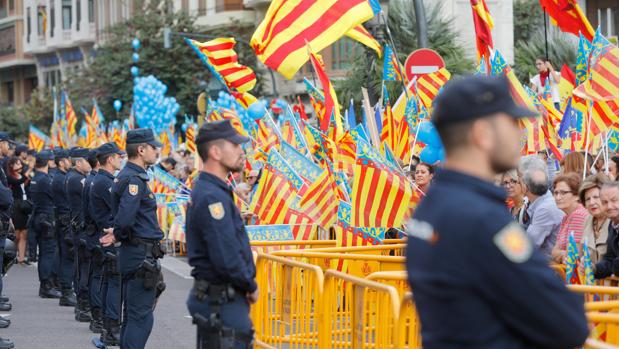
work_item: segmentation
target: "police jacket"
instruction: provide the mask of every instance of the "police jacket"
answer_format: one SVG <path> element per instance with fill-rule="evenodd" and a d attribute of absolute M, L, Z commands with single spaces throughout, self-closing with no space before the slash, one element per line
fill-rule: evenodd
<path fill-rule="evenodd" d="M 194 185 L 187 211 L 186 222 L 186 230 L 187 252 L 189 264 L 193 267 L 192 276 L 197 279 L 204 279 L 214 284 L 230 284 L 238 290 L 244 292 L 253 292 L 258 288 L 254 279 L 256 272 L 248 237 L 240 212 L 234 203 L 232 190 L 224 181 L 209 173 L 201 172 Z"/>
<path fill-rule="evenodd" d="M 458 172 L 446 169 L 436 175 L 433 185 L 415 212 L 412 221 L 408 223 L 407 270 L 421 324 L 423 349 L 476 348 L 575 348 L 583 344 L 589 332 L 582 297 L 567 290 L 563 282 L 548 266 L 548 262 L 534 246 L 520 226 L 514 222 L 505 205 L 506 192 L 492 183 Z"/>
<path fill-rule="evenodd" d="M 75 169 L 71 169 L 67 174 L 65 180 L 65 184 L 66 196 L 68 200 L 69 205 L 71 214 L 71 218 L 79 222 L 83 221 L 82 202 L 82 192 L 84 187 L 85 181 L 85 176 Z"/>
<path fill-rule="evenodd" d="M 89 208 L 90 214 L 98 229 L 99 230 L 109 228 L 114 226 L 113 201 L 112 192 L 112 188 L 114 184 L 114 176 L 104 169 L 100 169 L 92 184 L 90 192 L 90 204 Z"/>
<path fill-rule="evenodd" d="M 30 193 L 33 206 L 33 213 L 37 214 L 42 213 L 53 215 L 54 206 L 52 188 L 52 178 L 48 174 L 35 170 L 34 175 L 30 183 Z"/>
<path fill-rule="evenodd" d="M 55 174 L 52 179 L 52 189 L 54 206 L 57 214 L 56 219 L 63 215 L 70 215 L 70 209 L 69 204 L 65 188 L 65 181 L 67 173 L 60 170 L 58 170 Z"/>
<path fill-rule="evenodd" d="M 112 189 L 115 218 L 114 223 L 114 233 L 115 237 L 119 242 L 131 238 L 139 238 L 159 240 L 163 238 L 163 233 L 158 224 L 156 212 L 157 207 L 155 197 L 148 185 L 149 177 L 145 170 L 139 166 L 131 162 L 127 162 L 126 166 L 120 172 Z"/>

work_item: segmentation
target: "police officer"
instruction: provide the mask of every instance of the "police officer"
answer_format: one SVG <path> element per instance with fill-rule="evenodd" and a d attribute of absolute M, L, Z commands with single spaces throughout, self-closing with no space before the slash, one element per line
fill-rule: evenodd
<path fill-rule="evenodd" d="M 520 226 L 513 221 L 505 206 L 506 192 L 492 183 L 496 175 L 516 167 L 520 152 L 521 131 L 518 124 L 520 118 L 535 116 L 534 112 L 517 105 L 511 97 L 506 77 L 487 77 L 475 76 L 449 82 L 436 100 L 432 120 L 441 138 L 446 151 L 446 167 L 435 176 L 433 185 L 414 213 L 413 220 L 408 224 L 407 271 L 421 323 L 423 348 L 573 348 L 582 346 L 589 333 L 585 316 L 582 297 L 568 291 L 562 282 L 548 266 L 548 262 L 534 246 Z"/>
<path fill-rule="evenodd" d="M 242 171 L 245 161 L 245 155 L 242 146 L 249 138 L 239 135 L 228 120 L 203 124 L 199 130 L 196 141 L 198 153 L 203 162 L 202 171 L 195 182 L 187 212 L 186 228 L 187 232 L 187 252 L 195 283 L 187 301 L 189 311 L 198 327 L 198 348 L 252 348 L 253 329 L 249 315 L 249 306 L 258 300 L 258 288 L 254 279 L 256 272 L 248 237 L 242 218 L 233 200 L 233 191 L 226 182 L 227 175 L 231 172 Z"/>
<path fill-rule="evenodd" d="M 90 211 L 99 232 L 113 228 L 114 222 L 112 188 L 114 184 L 114 173 L 122 168 L 122 157 L 125 153 L 114 143 L 110 142 L 98 147 L 98 160 L 101 166 L 94 180 L 90 195 Z M 103 281 L 101 291 L 101 300 L 103 312 L 103 331 L 100 339 L 105 345 L 114 346 L 119 345 L 120 327 L 119 321 L 120 307 L 120 275 L 117 262 L 118 248 L 111 246 L 107 246 L 99 253 L 100 257 L 96 266 L 99 269 L 95 272 L 99 275 L 103 272 Z M 101 309 L 93 308 L 93 317 L 101 320 Z"/>
<path fill-rule="evenodd" d="M 30 220 L 29 229 L 36 237 L 39 249 L 38 264 L 38 272 L 40 284 L 39 296 L 43 298 L 60 298 L 61 294 L 58 290 L 54 288 L 51 281 L 53 265 L 56 252 L 57 244 L 54 223 L 54 207 L 52 187 L 52 178 L 48 175 L 49 161 L 55 160 L 52 152 L 48 150 L 43 150 L 36 155 L 34 176 L 30 183 L 30 192 L 33 204 L 33 212 Z"/>
<path fill-rule="evenodd" d="M 163 257 L 163 251 L 159 242 L 164 236 L 157 222 L 155 197 L 148 186 L 149 177 L 145 168 L 156 163 L 161 145 L 155 138 L 151 129 L 136 129 L 128 132 L 126 140 L 127 164 L 117 176 L 117 180 L 112 189 L 115 217 L 113 229 L 104 229 L 105 235 L 100 239 L 102 246 L 109 246 L 117 241 L 121 242 L 118 257 L 118 265 L 122 278 L 122 324 L 120 338 L 120 347 L 127 349 L 144 348 L 153 326 L 153 311 L 158 293 L 163 291 L 164 286 L 158 258 Z"/>
<path fill-rule="evenodd" d="M 54 155 L 58 172 L 52 177 L 52 189 L 55 211 L 56 235 L 57 240 L 56 273 L 59 283 L 62 295 L 59 302 L 59 306 L 75 306 L 76 302 L 75 296 L 73 292 L 74 266 L 74 248 L 73 239 L 70 228 L 71 219 L 69 202 L 65 188 L 66 175 L 71 168 L 71 164 L 69 151 L 62 149 L 54 149 Z"/>
<path fill-rule="evenodd" d="M 70 229 L 71 247 L 68 253 L 72 252 L 73 258 L 72 264 L 73 284 L 76 295 L 79 293 L 79 273 L 77 272 L 80 266 L 79 253 L 79 243 L 83 236 L 83 229 L 82 192 L 84 187 L 86 175 L 90 172 L 91 168 L 87 160 L 89 150 L 81 147 L 75 147 L 70 150 L 69 154 L 72 166 L 66 176 L 64 185 L 67 199 L 68 199 L 70 211 Z M 78 311 L 77 300 L 75 296 L 75 314 L 77 315 Z"/>
<path fill-rule="evenodd" d="M 89 149 L 87 160 L 91 168 L 91 172 L 87 175 L 82 192 L 82 209 L 84 225 L 83 234 L 79 241 L 78 248 L 78 259 L 79 263 L 78 272 L 78 284 L 77 301 L 75 319 L 81 322 L 86 322 L 90 321 L 90 330 L 99 334 L 102 330 L 102 323 L 98 321 L 99 328 L 94 328 L 95 324 L 91 315 L 91 295 L 90 288 L 91 284 L 92 256 L 92 251 L 99 243 L 99 236 L 96 232 L 94 220 L 90 214 L 89 208 L 91 187 L 99 168 L 99 164 L 97 160 L 97 149 Z M 98 282 L 94 293 L 98 294 Z"/>
<path fill-rule="evenodd" d="M 0 167 L 0 266 L 3 261 L 6 238 L 9 234 L 12 225 L 11 218 L 11 210 L 13 203 L 13 198 L 12 193 L 8 186 L 4 169 Z M 8 311 L 12 309 L 7 297 L 3 297 L 0 300 L 0 310 L 4 311 Z M 13 342 L 7 339 L 0 338 L 0 349 L 13 348 L 14 346 Z M 0 147 L 4 148 L 4 145 L 8 145 L 9 139 L 8 135 L 4 132 L 0 132 L 0 143 L 6 143 Z M 0 328 L 6 328 L 10 326 L 10 321 L 4 317 L 0 317 Z M 0 295 L 2 290 L 2 277 L 0 274 Z"/>

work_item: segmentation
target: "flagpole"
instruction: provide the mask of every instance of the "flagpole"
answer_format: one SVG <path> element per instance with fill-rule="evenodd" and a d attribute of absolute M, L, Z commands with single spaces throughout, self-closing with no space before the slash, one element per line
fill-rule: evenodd
<path fill-rule="evenodd" d="M 590 130 L 592 115 L 592 101 L 588 101 L 588 119 L 586 132 L 585 151 L 585 163 L 586 165 L 586 161 L 589 151 L 590 134 Z M 583 166 L 583 181 L 586 177 L 586 174 L 587 166 Z"/>
<path fill-rule="evenodd" d="M 547 23 L 547 15 L 545 7 L 542 7 L 544 20 L 544 31 L 545 47 L 545 51 L 546 61 L 549 61 L 549 55 L 548 42 Z"/>
<path fill-rule="evenodd" d="M 395 64 L 399 65 L 398 66 L 398 69 L 401 73 L 403 75 L 401 80 L 404 90 L 405 96 L 408 101 L 409 97 L 407 89 L 407 85 L 405 81 L 406 76 L 406 72 L 401 69 L 402 67 L 399 62 L 397 50 L 395 46 L 394 41 L 389 28 L 383 12 L 380 12 L 380 15 L 384 22 L 387 34 L 388 39 L 391 45 L 395 58 Z M 387 59 L 387 57 L 383 57 L 383 59 Z"/>

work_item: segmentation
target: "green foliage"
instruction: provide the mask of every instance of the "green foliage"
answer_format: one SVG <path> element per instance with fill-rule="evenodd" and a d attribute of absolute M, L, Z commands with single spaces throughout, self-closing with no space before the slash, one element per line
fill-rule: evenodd
<path fill-rule="evenodd" d="M 520 41 L 515 48 L 514 67 L 516 74 L 520 81 L 528 83 L 529 77 L 538 74 L 534 64 L 537 57 L 545 57 L 545 43 L 543 29 L 531 36 L 530 40 L 526 41 Z M 556 30 L 549 31 L 548 44 L 549 58 L 555 69 L 559 71 L 564 63 L 574 69 L 577 53 L 577 42 L 574 36 L 556 31 Z"/>
<path fill-rule="evenodd" d="M 35 89 L 32 93 L 29 101 L 24 105 L 20 107 L 14 107 L 0 108 L 0 119 L 2 122 L 2 130 L 9 132 L 16 140 L 23 142 L 27 142 L 29 124 L 32 124 L 44 131 L 49 130 L 53 117 L 53 103 L 51 93 L 46 89 Z"/>
<path fill-rule="evenodd" d="M 255 27 L 236 23 L 219 29 L 205 30 L 195 25 L 195 18 L 182 11 L 171 13 L 166 10 L 171 0 L 140 0 L 140 10 L 126 22 L 111 27 L 106 34 L 106 40 L 96 51 L 94 58 L 87 68 L 81 70 L 71 77 L 65 86 L 77 111 L 82 107 L 89 111 L 92 107 L 92 98 L 96 98 L 107 120 L 117 118 L 113 106 L 113 101 L 119 99 L 124 104 L 118 118 L 126 118 L 130 112 L 133 94 L 133 78 L 129 70 L 134 64 L 131 58 L 133 51 L 131 41 L 137 36 L 141 42 L 141 47 L 138 51 L 140 58 L 137 64 L 140 76 L 154 75 L 169 87 L 166 95 L 175 97 L 181 107 L 178 117 L 185 114 L 196 115 L 196 99 L 210 78 L 211 74 L 196 54 L 179 35 L 171 35 L 172 48 L 164 50 L 163 27 L 169 27 L 173 33 L 204 33 L 208 35 L 231 36 L 248 41 Z M 255 67 L 256 59 L 248 45 L 237 44 L 236 49 L 241 62 L 251 67 Z M 209 40 L 200 38 L 195 40 L 202 41 Z"/>
<path fill-rule="evenodd" d="M 543 12 L 538 0 L 518 0 L 513 3 L 514 27 L 514 41 L 517 45 L 520 41 L 524 42 L 529 41 L 536 32 L 543 31 L 544 23 Z"/>
<path fill-rule="evenodd" d="M 458 42 L 457 34 L 452 28 L 452 19 L 448 19 L 442 14 L 441 3 L 426 1 L 425 6 L 428 25 L 428 40 L 431 48 L 437 51 L 445 60 L 447 69 L 453 74 L 460 74 L 472 71 L 473 65 L 471 61 L 465 58 L 465 49 Z M 379 96 L 382 88 L 382 71 L 383 63 L 382 59 L 377 58 L 375 52 L 366 50 L 363 54 L 356 55 L 352 70 L 348 74 L 346 79 L 335 82 L 338 98 L 342 104 L 347 106 L 351 98 L 357 101 L 362 100 L 361 87 L 365 86 Z M 410 53 L 418 48 L 417 43 L 416 21 L 414 9 L 409 0 L 390 0 L 389 5 L 387 22 L 392 35 L 398 58 L 402 64 Z M 403 90 L 402 82 L 385 82 L 389 93 L 391 102 L 394 102 Z"/>

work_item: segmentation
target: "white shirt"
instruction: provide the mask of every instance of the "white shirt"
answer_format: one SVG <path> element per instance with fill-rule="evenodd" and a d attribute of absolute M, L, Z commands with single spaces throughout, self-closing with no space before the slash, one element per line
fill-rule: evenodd
<path fill-rule="evenodd" d="M 554 82 L 554 80 L 552 76 L 552 73 L 550 73 L 548 78 L 551 88 L 552 99 L 554 103 L 560 103 L 561 99 L 558 84 Z M 537 88 L 537 92 L 540 93 L 544 90 L 544 88 L 541 83 L 540 74 L 538 74 L 531 78 L 530 82 Z"/>

